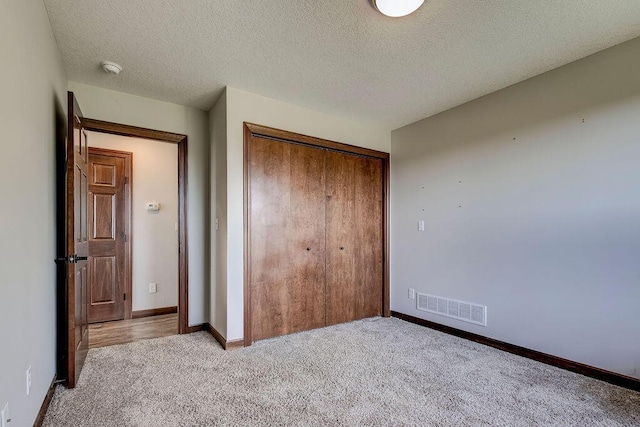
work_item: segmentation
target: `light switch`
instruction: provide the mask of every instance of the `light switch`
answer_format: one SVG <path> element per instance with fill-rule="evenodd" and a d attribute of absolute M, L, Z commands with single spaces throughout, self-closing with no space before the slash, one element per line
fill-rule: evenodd
<path fill-rule="evenodd" d="M 418 221 L 418 231 L 424 231 L 425 229 L 425 224 L 423 220 L 419 220 L 421 221 Z"/>
<path fill-rule="evenodd" d="M 31 370 L 32 370 L 31 366 L 29 366 L 26 372 L 26 395 L 29 395 L 30 393 L 31 388 L 32 384 L 32 375 Z"/>
<path fill-rule="evenodd" d="M 149 286 L 149 293 L 156 293 L 157 291 L 157 283 L 149 283 L 148 288 Z"/>

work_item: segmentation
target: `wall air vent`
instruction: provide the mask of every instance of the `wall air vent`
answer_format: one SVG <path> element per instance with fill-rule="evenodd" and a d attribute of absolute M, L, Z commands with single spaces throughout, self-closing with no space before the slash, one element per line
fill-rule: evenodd
<path fill-rule="evenodd" d="M 483 326 L 487 326 L 487 307 L 482 305 L 455 300 L 427 294 L 417 293 L 417 309 L 471 323 Z"/>

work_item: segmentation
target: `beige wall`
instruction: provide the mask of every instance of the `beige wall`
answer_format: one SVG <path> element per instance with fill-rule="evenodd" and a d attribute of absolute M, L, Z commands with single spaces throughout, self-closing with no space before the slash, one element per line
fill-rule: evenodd
<path fill-rule="evenodd" d="M 209 146 L 210 142 L 207 113 L 191 108 L 73 82 L 69 82 L 69 89 L 75 93 L 83 113 L 86 117 L 130 125 L 184 134 L 188 136 L 188 203 L 189 297 L 189 325 L 196 325 L 208 321 L 209 299 L 209 269 L 210 265 L 209 246 Z"/>
<path fill-rule="evenodd" d="M 56 118 L 60 120 L 58 128 L 66 128 L 66 76 L 43 3 L 38 0 L 7 0 L 2 2 L 0 17 L 0 46 L 2 94 L 0 98 L 0 109 L 3 153 L 0 159 L 0 181 L 2 185 L 2 219 L 0 226 L 0 331 L 0 409 L 9 401 L 13 427 L 32 425 L 55 373 L 56 333 L 56 321 L 55 218 L 55 162 Z M 26 369 L 32 366 L 32 387 L 30 395 L 26 395 Z"/>
<path fill-rule="evenodd" d="M 132 311 L 178 306 L 178 232 L 176 228 L 178 221 L 178 145 L 172 143 L 93 132 L 88 132 L 88 142 L 90 147 L 110 149 L 132 153 L 132 237 Z M 160 203 L 160 212 L 150 212 L 146 210 L 146 201 L 156 201 Z M 148 293 L 148 283 L 157 283 L 157 293 Z"/>
<path fill-rule="evenodd" d="M 227 333 L 227 229 L 227 195 L 226 191 L 227 181 L 226 149 L 227 135 L 227 96 L 225 90 L 218 99 L 209 114 L 211 142 L 211 230 L 212 234 L 211 243 L 211 278 L 210 301 L 210 324 L 225 337 Z M 216 229 L 216 219 L 218 219 L 218 229 Z"/>
<path fill-rule="evenodd" d="M 640 39 L 636 39 L 392 132 L 391 177 L 391 265 L 392 309 L 565 358 L 640 378 L 640 324 L 637 317 L 640 298 L 640 115 Z M 415 301 L 407 299 L 407 289 L 488 305 L 488 327 L 481 327 L 416 310 Z M 425 220 L 425 232 L 417 232 L 417 220 Z"/>
<path fill-rule="evenodd" d="M 250 122 L 353 145 L 388 152 L 390 148 L 390 132 L 376 126 L 354 122 L 229 87 L 226 88 L 226 122 L 227 126 L 226 155 L 227 182 L 226 189 L 226 223 L 220 225 L 225 227 L 227 242 L 227 275 L 227 324 L 226 337 L 230 340 L 243 339 L 243 122 Z"/>

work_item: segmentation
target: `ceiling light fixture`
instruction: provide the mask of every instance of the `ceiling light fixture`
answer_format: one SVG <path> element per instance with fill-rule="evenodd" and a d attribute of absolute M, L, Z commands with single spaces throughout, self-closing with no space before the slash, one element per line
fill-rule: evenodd
<path fill-rule="evenodd" d="M 406 16 L 416 11 L 423 4 L 425 0 L 372 0 L 374 7 L 383 14 L 390 17 L 401 17 Z"/>
<path fill-rule="evenodd" d="M 122 66 L 116 63 L 109 61 L 102 61 L 101 64 L 100 64 L 104 71 L 108 73 L 118 75 L 122 70 Z"/>

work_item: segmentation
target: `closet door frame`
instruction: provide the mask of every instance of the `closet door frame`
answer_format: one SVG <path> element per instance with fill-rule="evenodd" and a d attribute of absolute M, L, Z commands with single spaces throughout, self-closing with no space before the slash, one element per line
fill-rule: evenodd
<path fill-rule="evenodd" d="M 250 181 L 250 145 L 254 138 L 264 138 L 276 140 L 288 143 L 298 144 L 382 160 L 383 184 L 382 192 L 383 202 L 383 215 L 382 224 L 383 248 L 382 317 L 390 317 L 390 285 L 389 262 L 389 192 L 390 188 L 389 179 L 389 173 L 390 157 L 389 153 L 382 152 L 327 140 L 250 123 L 244 122 L 244 242 L 244 346 L 250 346 L 252 341 L 251 284 L 251 269 L 250 244 L 251 240 L 250 231 L 251 218 Z"/>

